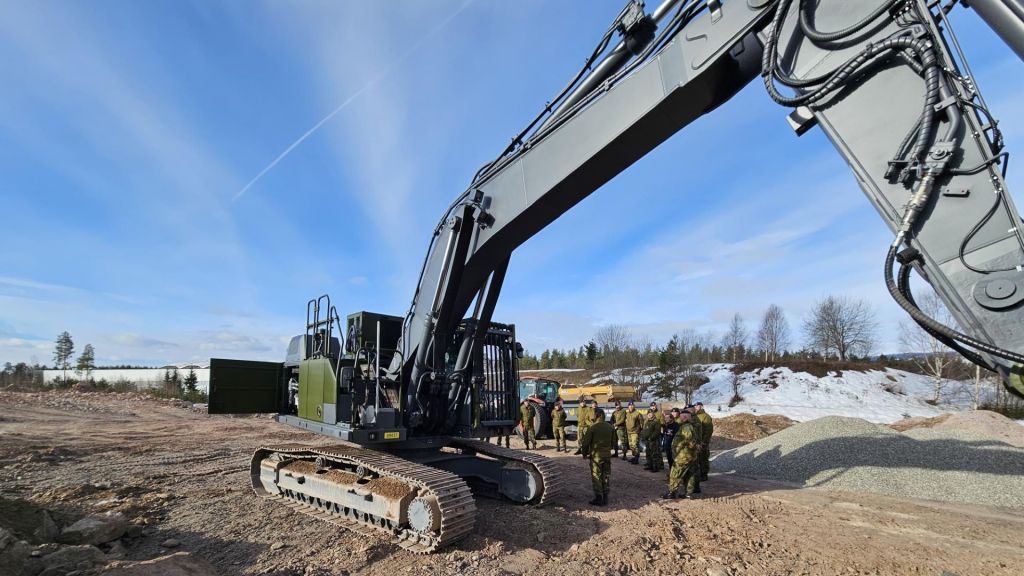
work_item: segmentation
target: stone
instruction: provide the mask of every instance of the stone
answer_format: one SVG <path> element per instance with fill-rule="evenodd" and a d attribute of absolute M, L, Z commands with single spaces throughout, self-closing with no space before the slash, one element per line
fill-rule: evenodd
<path fill-rule="evenodd" d="M 15 541 L 8 537 L 9 543 L 0 547 L 0 573 L 4 576 L 33 576 L 41 570 L 40 558 L 31 557 L 32 547 L 25 541 Z M 9 537 L 9 533 L 0 528 L 0 541 L 4 538 L 5 534 Z"/>
<path fill-rule="evenodd" d="M 61 569 L 65 572 L 78 568 L 84 565 L 90 568 L 94 565 L 101 565 L 106 564 L 106 557 L 99 549 L 91 545 L 75 545 L 64 547 L 41 558 L 44 569 Z"/>
<path fill-rule="evenodd" d="M 109 550 L 107 551 L 106 555 L 108 559 L 124 559 L 127 555 L 128 551 L 127 549 L 120 540 L 117 540 L 112 543 Z"/>
<path fill-rule="evenodd" d="M 123 514 L 116 512 L 99 515 L 89 515 L 68 526 L 61 532 L 59 540 L 63 543 L 72 544 L 85 544 L 96 545 L 106 543 L 117 539 L 123 536 L 128 527 L 128 522 Z"/>
<path fill-rule="evenodd" d="M 41 523 L 34 533 L 36 539 L 42 542 L 52 542 L 58 539 L 61 533 L 60 529 L 54 521 L 48 511 L 44 510 L 41 513 Z"/>
<path fill-rule="evenodd" d="M 163 541 L 159 545 L 166 548 L 175 548 L 181 545 L 181 543 L 178 539 L 171 538 Z"/>
<path fill-rule="evenodd" d="M 15 542 L 16 540 L 13 535 L 8 531 L 2 527 L 0 527 L 0 551 L 2 551 Z"/>
<path fill-rule="evenodd" d="M 271 545 L 270 549 L 274 551 L 280 550 L 286 547 L 286 544 L 282 542 L 275 542 L 275 543 Z"/>
<path fill-rule="evenodd" d="M 217 576 L 218 572 L 215 567 L 208 562 L 185 552 L 178 552 L 151 560 L 121 564 L 104 572 L 104 576 Z"/>
<path fill-rule="evenodd" d="M 143 535 L 144 527 L 140 525 L 136 524 L 130 524 L 125 532 L 125 536 L 132 538 L 137 538 Z"/>
<path fill-rule="evenodd" d="M 61 549 L 61 545 L 54 543 L 45 543 L 35 547 L 32 552 L 32 556 L 45 556 L 53 553 Z"/>
<path fill-rule="evenodd" d="M 712 566 L 706 570 L 707 576 L 729 576 L 729 573 L 727 569 L 721 566 Z"/>

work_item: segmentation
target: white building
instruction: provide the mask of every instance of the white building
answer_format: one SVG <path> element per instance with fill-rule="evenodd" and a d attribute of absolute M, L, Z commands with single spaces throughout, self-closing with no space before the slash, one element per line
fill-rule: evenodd
<path fill-rule="evenodd" d="M 110 369 L 98 368 L 92 371 L 91 376 L 94 381 L 104 380 L 111 385 L 119 381 L 130 381 L 139 389 L 160 387 L 163 383 L 165 375 L 168 371 L 178 374 L 179 379 L 183 380 L 188 374 L 190 370 L 194 371 L 198 379 L 197 389 L 207 393 L 209 384 L 209 364 L 184 363 L 166 365 L 159 368 L 129 369 Z M 65 372 L 61 370 L 48 370 L 44 370 L 44 381 L 48 384 L 61 379 Z M 67 372 L 68 378 L 81 378 L 80 374 L 70 367 Z"/>

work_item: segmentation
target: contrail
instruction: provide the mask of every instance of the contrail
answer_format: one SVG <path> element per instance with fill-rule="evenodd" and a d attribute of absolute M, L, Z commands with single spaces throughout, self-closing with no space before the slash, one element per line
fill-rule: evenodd
<path fill-rule="evenodd" d="M 411 45 L 404 53 L 388 64 L 376 75 L 347 98 L 336 108 L 310 128 L 291 144 L 253 178 L 233 197 L 232 202 L 237 200 L 265 175 L 293 151 L 297 147 L 326 123 L 343 110 L 359 96 L 388 76 L 423 44 L 442 30 L 476 0 L 466 0 L 462 5 L 443 20 L 425 35 Z"/>

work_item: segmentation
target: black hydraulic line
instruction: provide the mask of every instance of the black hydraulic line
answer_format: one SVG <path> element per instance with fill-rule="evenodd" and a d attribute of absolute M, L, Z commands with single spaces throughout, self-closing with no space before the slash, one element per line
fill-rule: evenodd
<path fill-rule="evenodd" d="M 902 0 L 888 0 L 859 22 L 840 30 L 829 32 L 823 32 L 816 30 L 810 20 L 808 8 L 811 4 L 805 0 L 800 0 L 798 9 L 799 15 L 799 23 L 801 31 L 806 37 L 814 42 L 831 42 L 844 39 L 866 27 L 880 16 L 886 13 L 895 5 Z"/>
<path fill-rule="evenodd" d="M 959 332 L 929 317 L 902 294 L 893 277 L 893 270 L 898 246 L 894 243 L 890 247 L 885 260 L 884 269 L 884 277 L 887 289 L 894 300 L 917 322 L 949 338 L 990 354 L 1017 363 L 1024 364 L 1024 355 L 1013 352 L 987 343 Z"/>
<path fill-rule="evenodd" d="M 915 318 L 915 322 L 928 334 L 937 340 L 958 353 L 969 361 L 986 369 L 994 372 L 996 369 L 994 365 L 976 352 L 962 346 L 954 340 L 932 329 L 928 326 L 919 322 Z M 910 274 L 912 270 L 912 266 L 909 262 L 901 263 L 898 279 L 898 288 L 911 304 L 917 307 L 916 301 L 913 297 L 910 285 Z"/>

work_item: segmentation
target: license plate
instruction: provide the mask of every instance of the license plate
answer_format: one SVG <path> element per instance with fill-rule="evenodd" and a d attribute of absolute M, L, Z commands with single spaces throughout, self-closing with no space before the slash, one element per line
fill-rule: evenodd
<path fill-rule="evenodd" d="M 399 439 L 400 437 L 400 432 L 385 432 L 383 436 L 385 440 Z"/>

